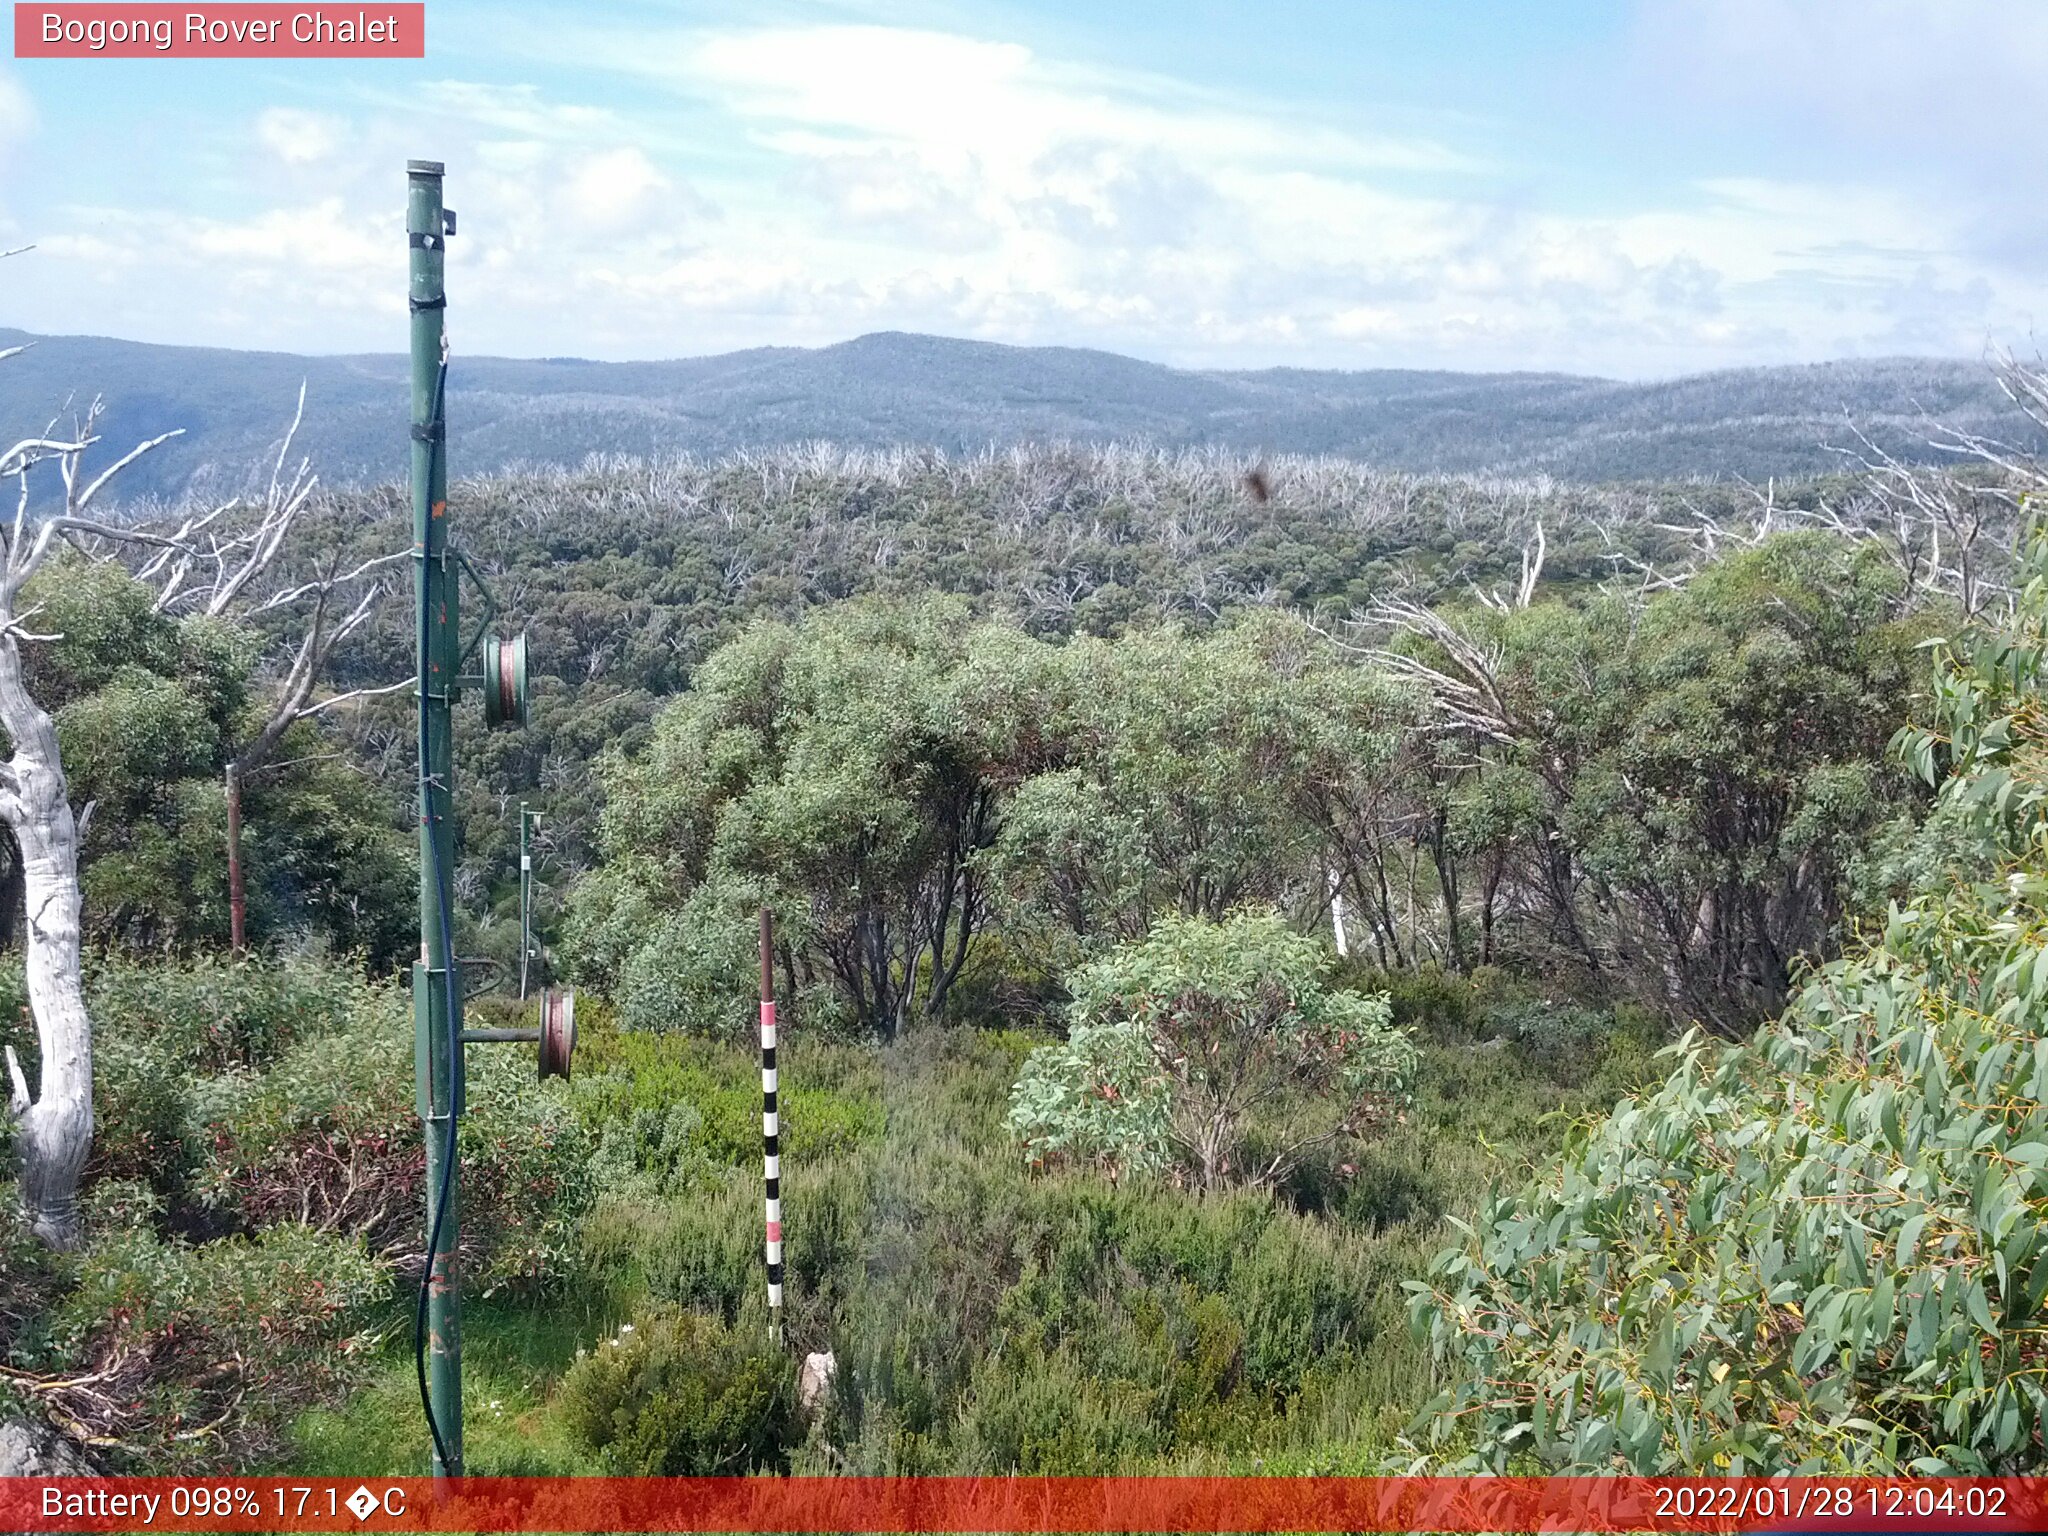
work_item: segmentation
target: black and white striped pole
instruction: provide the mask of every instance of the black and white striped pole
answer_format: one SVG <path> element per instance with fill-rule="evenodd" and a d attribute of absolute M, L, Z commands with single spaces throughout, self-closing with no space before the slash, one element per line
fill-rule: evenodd
<path fill-rule="evenodd" d="M 760 1037 L 763 1104 L 765 1259 L 771 1337 L 779 1347 L 782 1341 L 783 1293 L 783 1257 L 780 1172 L 776 1007 L 773 990 L 773 921 L 765 905 L 760 911 Z"/>

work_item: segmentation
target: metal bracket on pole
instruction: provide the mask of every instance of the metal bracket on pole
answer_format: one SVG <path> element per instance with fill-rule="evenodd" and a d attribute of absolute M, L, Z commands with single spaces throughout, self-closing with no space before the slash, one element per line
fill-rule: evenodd
<path fill-rule="evenodd" d="M 450 553 L 461 573 L 468 577 L 482 604 L 483 611 L 479 618 L 475 632 L 460 648 L 457 663 L 458 672 L 467 665 L 476 652 L 499 609 L 493 594 L 465 553 L 458 547 L 451 548 Z"/>

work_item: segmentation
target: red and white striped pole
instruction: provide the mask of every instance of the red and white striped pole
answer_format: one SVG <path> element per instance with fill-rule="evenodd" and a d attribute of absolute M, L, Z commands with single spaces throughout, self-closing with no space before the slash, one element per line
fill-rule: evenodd
<path fill-rule="evenodd" d="M 780 1175 L 776 1005 L 774 1001 L 772 955 L 773 936 L 772 917 L 765 905 L 760 911 L 760 1035 L 763 1108 L 765 1215 L 765 1254 L 771 1334 L 779 1347 L 782 1339 L 783 1275 Z"/>

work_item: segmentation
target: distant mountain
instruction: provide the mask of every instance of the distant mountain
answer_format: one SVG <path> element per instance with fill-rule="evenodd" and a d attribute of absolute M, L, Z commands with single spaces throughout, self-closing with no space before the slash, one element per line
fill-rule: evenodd
<path fill-rule="evenodd" d="M 955 452 L 1021 441 L 1143 439 L 1170 446 L 1217 445 L 1240 452 L 1331 453 L 1405 470 L 1547 475 L 1580 481 L 1791 475 L 1837 467 L 1853 422 L 1895 453 L 1924 457 L 1925 418 L 2020 439 L 2027 429 L 1980 363 L 1908 358 L 1734 370 L 1645 384 L 1545 373 L 1475 374 L 1405 370 L 1192 372 L 1080 348 L 1032 348 L 887 332 L 820 349 L 768 348 L 654 364 L 457 357 L 450 378 L 451 457 L 458 473 L 522 463 L 578 463 L 590 454 L 710 453 L 823 438 L 847 445 L 933 444 Z M 36 343 L 0 367 L 0 422 L 37 429 L 63 405 L 104 395 L 109 447 L 182 426 L 187 434 L 140 466 L 130 493 L 232 488 L 244 482 L 282 431 L 301 380 L 308 384 L 307 423 L 299 442 L 330 482 L 397 480 L 406 466 L 407 365 L 401 356 L 305 356 L 149 345 L 91 337 L 43 337 L 0 329 L 0 347 Z"/>

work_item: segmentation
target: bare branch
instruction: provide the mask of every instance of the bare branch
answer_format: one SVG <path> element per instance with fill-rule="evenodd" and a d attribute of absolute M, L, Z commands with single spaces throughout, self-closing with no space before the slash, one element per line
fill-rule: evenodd
<path fill-rule="evenodd" d="M 398 682 L 377 687 L 360 688 L 339 694 L 309 706 L 301 712 L 301 718 L 310 717 L 340 705 L 371 697 L 386 695 L 415 687 L 416 679 L 409 677 Z"/>
<path fill-rule="evenodd" d="M 0 455 L 0 476 L 16 475 L 45 457 L 73 455 L 83 452 L 94 439 L 71 441 L 40 437 L 22 440 Z"/>
<path fill-rule="evenodd" d="M 278 505 L 280 501 L 279 488 L 283 467 L 303 420 L 307 388 L 306 381 L 302 378 L 294 416 L 281 443 L 271 476 L 267 504 L 273 506 Z M 307 466 L 303 461 L 297 474 L 302 477 L 306 472 Z"/>
<path fill-rule="evenodd" d="M 313 593 L 346 587 L 376 568 L 412 557 L 412 550 L 402 550 L 366 560 L 349 572 L 335 577 L 323 577 L 274 593 L 248 610 L 252 616 L 292 604 Z"/>
<path fill-rule="evenodd" d="M 82 493 L 67 501 L 67 510 L 74 515 L 83 513 L 102 489 L 121 472 L 141 458 L 166 442 L 183 435 L 185 428 L 176 428 L 139 444 L 95 478 Z"/>

